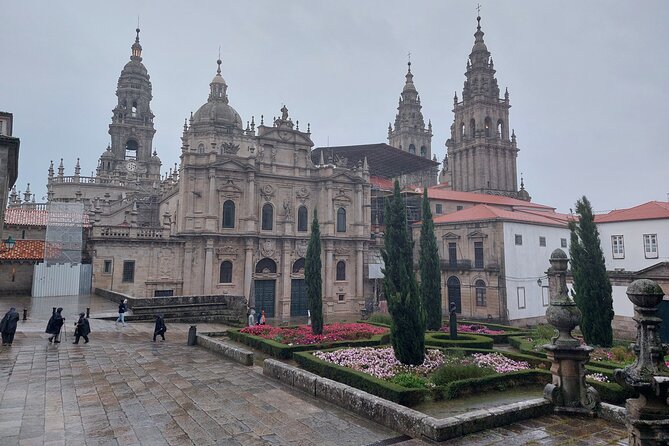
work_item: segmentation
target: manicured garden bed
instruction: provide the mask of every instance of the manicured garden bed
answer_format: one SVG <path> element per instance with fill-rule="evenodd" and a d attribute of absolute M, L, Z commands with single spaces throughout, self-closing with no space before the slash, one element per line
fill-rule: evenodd
<path fill-rule="evenodd" d="M 512 386 L 549 383 L 551 379 L 550 373 L 545 370 L 532 369 L 530 364 L 522 361 L 515 361 L 499 352 L 488 351 L 459 350 L 449 357 L 447 349 L 427 349 L 426 360 L 422 366 L 403 366 L 398 363 L 390 347 L 383 348 L 354 348 L 336 349 L 314 352 L 303 352 L 295 353 L 294 358 L 299 365 L 309 371 L 368 392 L 403 405 L 410 406 L 420 403 L 427 398 L 437 399 L 448 399 L 488 391 L 494 389 L 499 390 Z"/>
<path fill-rule="evenodd" d="M 451 340 L 449 334 L 440 332 L 427 332 L 425 335 L 425 346 L 451 348 L 460 347 L 471 348 L 488 349 L 488 350 L 493 348 L 493 340 L 489 337 L 476 334 L 466 334 L 458 333 L 457 340 Z"/>
<path fill-rule="evenodd" d="M 279 359 L 291 359 L 294 352 L 348 346 L 375 346 L 389 342 L 389 329 L 364 323 L 335 323 L 324 326 L 324 334 L 319 336 L 311 335 L 311 327 L 305 325 L 290 327 L 277 327 L 269 325 L 259 325 L 247 327 L 240 329 L 228 330 L 228 336 L 233 340 L 243 343 Z"/>

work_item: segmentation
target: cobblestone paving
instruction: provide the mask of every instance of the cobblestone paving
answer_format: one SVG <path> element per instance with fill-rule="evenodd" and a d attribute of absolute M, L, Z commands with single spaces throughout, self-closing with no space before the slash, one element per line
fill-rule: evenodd
<path fill-rule="evenodd" d="M 324 402 L 295 391 L 263 376 L 260 367 L 244 367 L 200 348 L 185 346 L 189 324 L 168 324 L 167 342 L 151 343 L 152 324 L 131 322 L 127 327 L 116 327 L 113 322 L 92 319 L 91 343 L 72 345 L 71 326 L 72 319 L 68 319 L 68 336 L 60 345 L 49 344 L 43 331 L 46 321 L 21 322 L 13 347 L 0 347 L 0 445 L 266 445 L 389 445 L 414 446 L 430 444 L 419 439 L 412 439 Z M 441 443 L 447 445 L 627 445 L 624 427 L 600 420 L 558 416 L 547 416 Z M 221 330 L 221 326 L 210 324 L 197 324 L 200 331 Z"/>

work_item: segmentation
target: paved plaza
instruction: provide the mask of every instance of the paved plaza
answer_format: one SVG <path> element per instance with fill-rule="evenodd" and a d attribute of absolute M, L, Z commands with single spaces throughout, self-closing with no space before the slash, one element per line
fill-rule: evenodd
<path fill-rule="evenodd" d="M 72 326 L 77 308 L 65 312 L 68 337 L 60 344 L 48 344 L 44 330 L 47 316 L 36 314 L 34 319 L 20 323 L 14 345 L 0 349 L 0 445 L 266 445 L 420 445 L 429 443 L 408 437 L 337 407 L 291 389 L 262 375 L 261 367 L 245 367 L 198 347 L 188 347 L 186 343 L 188 324 L 169 324 L 165 342 L 151 342 L 152 324 L 134 322 L 122 328 L 107 320 L 91 319 L 91 343 L 72 345 Z M 442 443 L 449 445 L 572 445 L 627 444 L 624 427 L 599 420 L 549 416 Z M 110 310 L 108 303 L 97 301 L 89 303 L 94 314 Z M 199 324 L 200 331 L 219 330 L 225 327 L 215 324 Z"/>

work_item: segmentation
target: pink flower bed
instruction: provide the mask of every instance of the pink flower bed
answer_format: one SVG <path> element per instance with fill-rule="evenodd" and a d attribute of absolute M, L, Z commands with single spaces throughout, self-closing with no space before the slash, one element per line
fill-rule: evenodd
<path fill-rule="evenodd" d="M 502 330 L 493 330 L 486 327 L 482 325 L 474 324 L 458 324 L 457 331 L 463 333 L 487 334 L 494 335 L 503 334 L 506 332 Z M 449 332 L 450 329 L 448 325 L 446 325 L 441 327 L 439 331 L 444 332 Z"/>
<path fill-rule="evenodd" d="M 256 325 L 243 328 L 240 332 L 276 341 L 283 344 L 292 345 L 308 345 L 340 341 L 365 339 L 369 339 L 373 336 L 388 332 L 387 328 L 361 323 L 332 323 L 324 326 L 323 335 L 313 335 L 310 326 L 302 325 L 297 327 L 285 328 L 268 325 Z"/>
<path fill-rule="evenodd" d="M 419 366 L 411 366 L 403 365 L 397 360 L 391 347 L 381 348 L 366 347 L 362 348 L 352 348 L 342 349 L 331 352 L 314 352 L 313 355 L 323 360 L 369 374 L 381 379 L 389 380 L 399 373 L 412 373 L 426 377 L 444 364 L 454 364 L 465 365 L 472 364 L 493 369 L 497 373 L 506 373 L 521 370 L 526 370 L 530 368 L 529 364 L 523 361 L 515 361 L 498 353 L 482 354 L 475 354 L 469 357 L 453 357 L 445 356 L 440 350 L 432 349 L 427 350 L 423 364 Z"/>

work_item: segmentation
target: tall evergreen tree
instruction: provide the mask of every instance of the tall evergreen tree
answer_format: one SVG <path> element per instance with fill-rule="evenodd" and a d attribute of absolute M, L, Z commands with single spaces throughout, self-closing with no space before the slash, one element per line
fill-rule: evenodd
<path fill-rule="evenodd" d="M 580 327 L 585 340 L 588 344 L 611 348 L 613 338 L 611 322 L 614 316 L 611 284 L 606 269 L 604 257 L 601 248 L 599 234 L 595 224 L 591 204 L 584 195 L 576 204 L 576 211 L 579 217 L 578 222 L 570 221 L 571 241 L 570 252 L 571 264 L 574 286 L 574 299 L 582 314 Z"/>
<path fill-rule="evenodd" d="M 422 221 L 420 237 L 419 268 L 421 280 L 420 285 L 420 294 L 425 314 L 427 330 L 440 330 L 442 323 L 441 282 L 440 261 L 435 233 L 434 224 L 428 198 L 427 188 L 424 189 L 422 208 Z"/>
<path fill-rule="evenodd" d="M 305 280 L 307 287 L 307 296 L 309 308 L 311 314 L 312 332 L 315 336 L 323 333 L 322 289 L 322 278 L 321 245 L 319 224 L 316 211 L 315 209 L 311 229 L 311 235 L 307 250 L 305 261 Z"/>
<path fill-rule="evenodd" d="M 412 243 L 409 239 L 405 208 L 400 192 L 399 182 L 395 181 L 393 198 L 386 200 L 384 217 L 386 228 L 382 253 L 385 265 L 384 270 L 384 290 L 392 319 L 391 330 L 391 341 L 396 358 L 403 364 L 412 365 L 422 364 L 424 360 L 424 348 L 425 322 L 417 284 L 413 269 Z"/>

